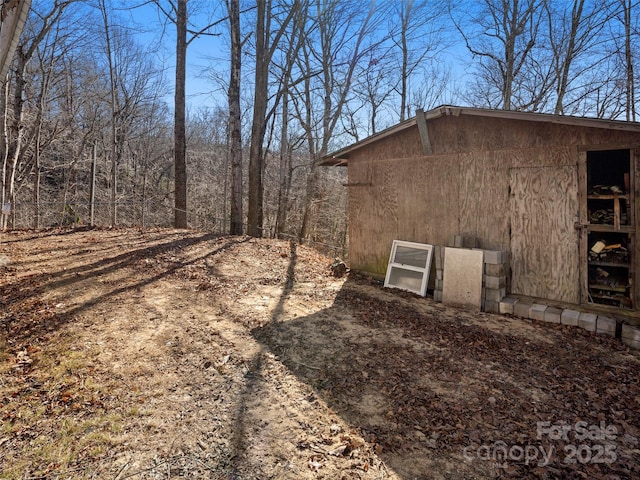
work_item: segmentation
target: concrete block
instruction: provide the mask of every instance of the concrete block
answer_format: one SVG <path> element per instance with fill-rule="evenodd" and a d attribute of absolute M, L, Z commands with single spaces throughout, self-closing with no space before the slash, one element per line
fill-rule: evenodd
<path fill-rule="evenodd" d="M 435 290 L 439 290 L 442 291 L 443 289 L 443 280 L 437 279 L 435 281 Z"/>
<path fill-rule="evenodd" d="M 586 330 L 591 332 L 595 332 L 596 328 L 597 316 L 596 314 L 583 312 L 579 314 L 578 326 Z"/>
<path fill-rule="evenodd" d="M 545 310 L 544 315 L 544 321 L 552 323 L 559 323 L 561 322 L 561 318 L 562 310 L 558 308 L 553 307 L 549 307 Z"/>
<path fill-rule="evenodd" d="M 514 313 L 514 307 L 518 302 L 518 300 L 514 298 L 510 297 L 504 297 L 500 302 L 500 312 L 498 313 L 505 314 L 509 314 L 513 315 Z"/>
<path fill-rule="evenodd" d="M 626 324 L 622 324 L 621 339 L 624 344 L 632 348 L 636 349 L 640 349 L 640 327 L 630 325 Z"/>
<path fill-rule="evenodd" d="M 530 312 L 531 304 L 526 302 L 520 301 L 518 301 L 514 306 L 514 315 L 515 315 L 522 318 L 529 318 L 530 314 Z"/>
<path fill-rule="evenodd" d="M 438 280 L 442 280 L 443 278 L 443 270 L 441 269 L 437 269 L 436 272 L 436 279 Z"/>
<path fill-rule="evenodd" d="M 548 307 L 547 305 L 539 304 L 533 304 L 530 309 L 530 318 L 535 320 L 539 320 L 543 321 L 545 312 Z"/>
<path fill-rule="evenodd" d="M 496 265 L 497 264 L 506 264 L 506 251 L 498 250 L 484 250 L 484 263 Z"/>
<path fill-rule="evenodd" d="M 478 247 L 478 241 L 477 237 L 473 236 L 463 236 L 463 248 L 469 248 L 473 249 Z"/>
<path fill-rule="evenodd" d="M 506 295 L 506 288 L 500 288 L 496 289 L 492 288 L 485 288 L 484 299 L 489 301 L 500 302 Z"/>
<path fill-rule="evenodd" d="M 614 318 L 598 315 L 597 319 L 596 328 L 596 333 L 603 334 L 615 337 L 616 331 L 617 322 Z"/>
<path fill-rule="evenodd" d="M 623 343 L 631 348 L 635 349 L 640 350 L 640 342 L 632 340 L 632 339 L 625 338 L 621 338 L 622 342 Z"/>
<path fill-rule="evenodd" d="M 484 268 L 485 273 L 487 276 L 504 277 L 506 278 L 506 264 L 489 264 L 485 263 Z"/>
<path fill-rule="evenodd" d="M 489 288 L 498 289 L 506 286 L 506 276 L 490 276 L 485 274 L 483 281 L 485 288 Z"/>
<path fill-rule="evenodd" d="M 443 283 L 443 302 L 447 304 L 471 307 L 481 309 L 482 297 L 482 278 L 483 274 L 482 251 L 463 249 L 445 248 L 445 265 Z"/>
<path fill-rule="evenodd" d="M 455 235 L 454 238 L 454 242 L 453 246 L 456 248 L 462 248 L 464 245 L 464 236 L 460 235 Z"/>
<path fill-rule="evenodd" d="M 444 247 L 440 246 L 434 246 L 434 250 L 433 254 L 435 258 L 435 263 L 437 271 L 438 270 L 442 270 L 443 268 L 443 258 L 442 254 L 444 249 Z"/>
<path fill-rule="evenodd" d="M 484 311 L 490 313 L 500 313 L 500 302 L 488 301 L 490 300 L 485 300 L 484 303 Z"/>
<path fill-rule="evenodd" d="M 640 327 L 627 324 L 623 324 L 621 332 L 621 338 L 631 340 L 640 343 Z"/>
<path fill-rule="evenodd" d="M 438 302 L 442 302 L 442 291 L 438 290 L 434 290 L 434 300 Z"/>
<path fill-rule="evenodd" d="M 580 314 L 580 312 L 574 310 L 566 309 L 562 311 L 561 318 L 561 324 L 565 325 L 574 326 L 578 326 L 578 322 Z"/>

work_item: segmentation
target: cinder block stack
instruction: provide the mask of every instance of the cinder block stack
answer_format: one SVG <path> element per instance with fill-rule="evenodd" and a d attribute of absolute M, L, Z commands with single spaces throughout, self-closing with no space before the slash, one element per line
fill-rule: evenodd
<path fill-rule="evenodd" d="M 594 333 L 618 338 L 625 344 L 632 348 L 640 349 L 640 325 L 629 325 L 615 318 L 591 312 L 559 308 L 538 303 L 525 299 L 518 299 L 506 296 L 508 263 L 508 255 L 506 251 L 494 250 L 483 250 L 483 276 L 482 303 L 484 312 L 507 314 L 514 315 L 518 317 L 577 327 Z M 442 301 L 445 250 L 445 246 L 434 246 L 434 256 L 436 276 L 434 295 L 436 301 Z M 477 240 L 473 237 L 457 235 L 450 239 L 448 247 L 477 249 Z"/>
<path fill-rule="evenodd" d="M 483 311 L 493 313 L 500 313 L 500 303 L 506 295 L 507 277 L 507 252 L 499 250 L 484 250 L 483 298 Z"/>
<path fill-rule="evenodd" d="M 483 250 L 484 254 L 482 296 L 482 309 L 487 312 L 494 313 L 500 313 L 500 302 L 506 297 L 507 277 L 507 252 L 499 250 Z M 434 256 L 436 277 L 434 288 L 434 300 L 441 302 L 442 298 L 444 270 L 444 260 L 445 246 L 434 246 Z M 461 235 L 454 235 L 449 240 L 447 247 L 477 249 L 478 241 L 476 237 Z"/>
<path fill-rule="evenodd" d="M 441 246 L 434 246 L 434 258 L 436 275 L 434 291 L 434 300 L 441 302 L 442 300 L 443 286 L 444 264 L 444 259 L 445 247 Z"/>

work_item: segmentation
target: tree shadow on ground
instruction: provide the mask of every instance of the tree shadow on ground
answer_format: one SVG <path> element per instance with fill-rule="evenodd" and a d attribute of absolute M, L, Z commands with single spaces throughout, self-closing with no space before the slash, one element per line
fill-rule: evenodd
<path fill-rule="evenodd" d="M 581 419 L 594 426 L 601 421 L 617 426 L 619 435 L 637 436 L 639 432 L 631 419 L 637 418 L 639 408 L 628 403 L 629 388 L 640 394 L 634 363 L 611 368 L 615 352 L 626 350 L 612 339 L 593 338 L 586 334 L 570 335 L 559 326 L 555 330 L 538 326 L 541 331 L 521 334 L 487 327 L 477 321 L 482 316 L 447 308 L 433 302 L 400 295 L 396 302 L 374 287 L 363 289 L 360 280 L 346 282 L 331 307 L 303 318 L 274 320 L 252 331 L 254 337 L 345 420 L 362 434 L 365 440 L 375 444 L 386 462 L 403 479 L 464 478 L 578 478 L 614 475 L 629 479 L 637 473 L 639 456 L 630 445 L 617 444 L 617 462 L 564 464 L 567 443 L 538 436 L 537 421 L 572 424 Z M 414 301 L 424 302 L 419 310 L 411 305 Z M 556 454 L 545 460 L 552 447 Z M 519 455 L 527 450 L 528 459 Z"/>
<path fill-rule="evenodd" d="M 19 346 L 40 340 L 53 331 L 72 320 L 75 316 L 107 299 L 128 292 L 134 292 L 161 279 L 172 275 L 184 268 L 212 257 L 237 244 L 247 241 L 248 237 L 222 237 L 217 234 L 207 233 L 187 238 L 170 234 L 161 235 L 160 242 L 150 245 L 144 242 L 131 248 L 123 247 L 121 252 L 106 256 L 102 254 L 99 260 L 89 261 L 73 268 L 67 268 L 58 262 L 56 267 L 43 272 L 13 279 L 9 278 L 5 284 L 0 286 L 0 307 L 4 313 L 0 318 L 0 330 L 10 344 Z M 128 275 L 126 280 L 107 288 L 104 293 L 75 303 L 71 306 L 59 309 L 44 300 L 48 291 L 63 287 L 73 292 L 75 285 L 81 293 L 83 283 L 88 278 L 97 279 L 116 272 Z M 201 244 L 218 241 L 204 250 L 203 254 L 193 258 L 174 257 L 168 262 L 164 255 Z M 162 259 L 161 268 L 144 270 L 135 267 L 141 262 L 152 261 L 156 259 Z M 16 266 L 2 267 L 5 273 L 15 271 Z"/>

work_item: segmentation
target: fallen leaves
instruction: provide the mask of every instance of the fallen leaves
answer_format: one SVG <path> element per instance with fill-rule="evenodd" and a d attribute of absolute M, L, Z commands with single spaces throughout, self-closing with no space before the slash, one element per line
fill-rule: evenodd
<path fill-rule="evenodd" d="M 400 292 L 389 293 L 367 279 L 351 275 L 344 285 L 334 279 L 328 258 L 308 248 L 274 240 L 240 239 L 161 231 L 148 235 L 121 230 L 63 237 L 59 253 L 51 252 L 48 241 L 35 239 L 9 252 L 12 263 L 0 278 L 0 390 L 0 417 L 7 428 L 0 433 L 0 464 L 17 458 L 34 475 L 81 476 L 78 465 L 111 468 L 96 477 L 190 475 L 217 478 L 424 478 L 427 472 L 452 478 L 630 478 L 639 477 L 640 362 L 615 341 L 527 323 L 527 336 L 485 327 L 487 320 Z M 546 467 L 509 461 L 497 469 L 483 460 L 461 461 L 464 447 L 479 447 L 499 441 L 518 446 L 537 445 L 536 421 L 574 422 L 579 419 L 616 425 L 618 460 L 612 465 L 585 464 L 565 465 L 559 457 Z M 31 456 L 36 444 L 65 438 L 75 459 L 39 461 Z M 89 298 L 73 316 L 76 290 Z M 14 269 L 27 256 L 35 272 Z M 545 440 L 544 446 L 565 447 Z"/>

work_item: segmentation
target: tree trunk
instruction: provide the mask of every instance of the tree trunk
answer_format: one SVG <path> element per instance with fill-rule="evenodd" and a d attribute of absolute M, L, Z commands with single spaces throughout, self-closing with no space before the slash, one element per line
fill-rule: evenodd
<path fill-rule="evenodd" d="M 35 151 L 34 166 L 33 189 L 34 216 L 32 223 L 33 228 L 37 229 L 40 228 L 40 184 L 41 178 L 40 131 L 40 127 L 36 140 Z"/>
<path fill-rule="evenodd" d="M 92 157 L 91 173 L 90 174 L 90 194 L 89 198 L 90 206 L 90 226 L 94 227 L 95 223 L 95 194 L 96 180 L 97 158 L 97 144 L 94 142 Z"/>
<path fill-rule="evenodd" d="M 257 4 L 256 45 L 255 90 L 251 139 L 249 155 L 249 171 L 247 233 L 251 236 L 262 237 L 263 219 L 263 143 L 266 127 L 266 120 L 268 81 L 268 68 L 269 60 L 267 56 L 265 35 L 266 30 L 265 25 L 267 18 L 266 12 L 267 8 L 266 2 L 260 1 Z"/>
<path fill-rule="evenodd" d="M 412 7 L 412 3 L 407 3 L 403 0 L 401 4 L 401 52 L 402 56 L 401 73 L 401 79 L 400 94 L 401 98 L 400 113 L 400 122 L 403 122 L 409 113 L 407 112 L 408 80 L 408 56 L 407 33 L 410 11 Z"/>
<path fill-rule="evenodd" d="M 287 184 L 287 175 L 290 175 L 289 165 L 291 156 L 288 139 L 288 119 L 289 115 L 288 110 L 288 86 L 285 81 L 282 102 L 282 121 L 279 170 L 279 180 L 278 199 L 276 223 L 276 233 L 279 239 L 285 231 L 286 227 L 287 209 L 288 205 Z"/>
<path fill-rule="evenodd" d="M 576 0 L 573 6 L 571 20 L 571 25 L 565 57 L 559 77 L 557 81 L 557 95 L 556 104 L 553 112 L 560 115 L 564 114 L 564 101 L 570 78 L 571 67 L 575 57 L 576 41 L 584 7 L 584 0 Z"/>
<path fill-rule="evenodd" d="M 632 4 L 632 0 L 623 0 L 625 39 L 625 61 L 626 79 L 625 83 L 626 97 L 626 121 L 636 121 L 635 102 L 635 84 L 633 64 L 633 57 L 631 43 L 631 23 L 632 19 L 631 14 Z"/>
<path fill-rule="evenodd" d="M 241 52 L 239 0 L 229 0 L 227 6 L 229 15 L 231 31 L 231 72 L 228 96 L 229 106 L 229 131 L 231 174 L 231 204 L 230 235 L 243 235 L 243 189 L 241 119 L 240 98 Z"/>
<path fill-rule="evenodd" d="M 3 98 L 3 155 L 2 172 L 0 180 L 2 182 L 0 196 L 0 207 L 3 213 L 0 213 L 0 229 L 5 231 L 7 224 L 7 214 L 5 213 L 4 206 L 8 202 L 7 193 L 7 181 L 9 154 L 9 149 L 10 139 L 9 135 L 8 112 L 9 86 L 8 77 L 5 81 L 5 86 Z"/>
<path fill-rule="evenodd" d="M 277 46 L 287 27 L 300 8 L 300 3 L 296 0 L 280 24 L 277 32 L 272 36 L 270 31 L 271 21 L 271 1 L 257 1 L 256 44 L 256 57 L 254 103 L 251 139 L 249 155 L 249 181 L 247 222 L 249 235 L 257 237 L 263 236 L 263 175 L 265 163 L 263 145 L 268 120 L 274 109 L 267 116 L 269 70 L 269 66 Z"/>
<path fill-rule="evenodd" d="M 10 155 L 12 159 L 9 166 L 8 195 L 9 201 L 12 206 L 12 215 L 15 211 L 15 200 L 16 196 L 15 185 L 17 169 L 22 156 L 22 146 L 24 139 L 24 93 L 26 86 L 26 68 L 29 57 L 24 53 L 22 46 L 18 46 L 17 53 L 16 83 L 14 94 L 14 117 L 11 129 L 13 130 L 13 144 L 9 146 Z"/>
<path fill-rule="evenodd" d="M 187 182 L 186 159 L 186 128 L 185 124 L 186 110 L 185 92 L 186 84 L 187 25 L 187 0 L 177 0 L 177 7 L 176 30 L 177 35 L 176 54 L 176 61 L 174 141 L 175 181 L 175 211 L 174 224 L 175 228 L 187 228 Z"/>
<path fill-rule="evenodd" d="M 307 179 L 306 188 L 306 201 L 304 207 L 301 231 L 300 230 L 299 240 L 301 244 L 308 238 L 310 234 L 312 207 L 314 203 L 318 179 L 315 157 L 311 164 L 311 170 Z"/>
<path fill-rule="evenodd" d="M 110 181 L 111 185 L 111 227 L 117 226 L 117 176 L 118 156 L 117 151 L 118 119 L 117 92 L 116 75 L 112 49 L 111 37 L 107 7 L 104 0 L 100 4 L 100 9 L 102 17 L 105 35 L 106 51 L 108 63 L 110 83 L 111 117 L 111 177 Z"/>

